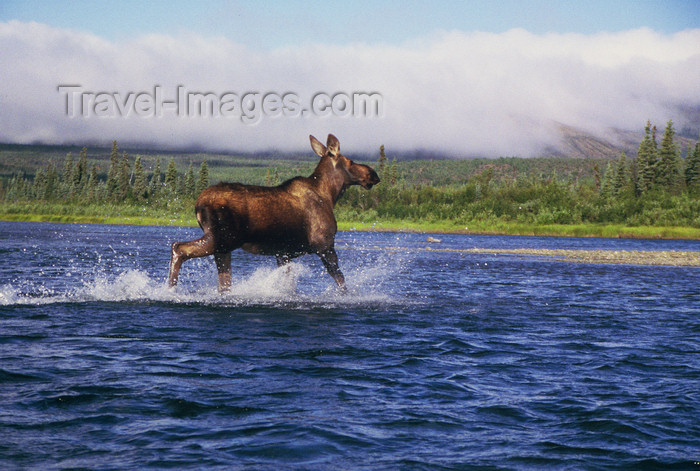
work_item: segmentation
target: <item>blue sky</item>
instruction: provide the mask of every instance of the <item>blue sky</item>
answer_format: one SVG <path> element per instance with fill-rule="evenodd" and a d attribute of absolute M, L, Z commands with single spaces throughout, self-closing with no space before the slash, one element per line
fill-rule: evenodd
<path fill-rule="evenodd" d="M 189 32 L 204 36 L 221 36 L 256 49 L 266 49 L 310 43 L 323 44 L 380 43 L 396 45 L 440 31 L 479 31 L 499 33 L 515 28 L 523 28 L 533 33 L 580 33 L 615 32 L 645 27 L 661 33 L 671 33 L 700 26 L 700 0 L 510 0 L 430 1 L 395 0 L 367 0 L 343 2 L 312 1 L 306 2 L 235 1 L 213 0 L 196 2 L 179 0 L 161 1 L 128 0 L 122 1 L 81 0 L 68 2 L 33 0 L 3 0 L 0 4 L 0 20 L 34 21 L 57 27 L 90 32 L 111 40 L 121 40 L 147 33 L 180 34 Z"/>
<path fill-rule="evenodd" d="M 371 152 L 384 143 L 388 149 L 430 149 L 459 157 L 515 155 L 532 156 L 557 148 L 572 127 L 623 145 L 650 120 L 661 128 L 671 118 L 680 129 L 700 130 L 700 0 L 475 0 L 455 1 L 369 0 L 340 2 L 196 1 L 79 1 L 0 0 L 0 142 L 44 143 L 137 142 L 165 148 L 208 148 L 214 150 L 308 150 L 308 135 L 336 134 L 348 149 Z M 239 103 L 233 116 L 184 116 L 171 112 L 138 115 L 133 107 L 135 96 L 172 103 L 180 90 L 191 96 L 207 93 L 218 97 L 254 94 L 256 101 L 267 95 L 294 95 L 299 109 L 310 110 L 318 93 L 329 95 L 377 94 L 382 98 L 379 116 L 313 113 L 261 114 L 262 103 L 255 104 L 256 120 L 244 121 Z M 84 106 L 79 116 L 66 112 L 65 84 L 78 86 L 75 97 Z M 97 114 L 97 95 L 102 107 L 108 95 L 115 100 L 108 113 Z"/>

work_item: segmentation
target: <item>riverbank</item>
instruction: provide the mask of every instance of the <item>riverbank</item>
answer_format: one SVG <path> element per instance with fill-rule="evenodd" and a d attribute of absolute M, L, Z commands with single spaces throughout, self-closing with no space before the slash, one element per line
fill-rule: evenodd
<path fill-rule="evenodd" d="M 427 222 L 403 221 L 385 221 L 373 223 L 339 221 L 338 225 L 339 230 L 352 231 L 413 232 L 467 234 L 497 235 L 580 237 L 659 239 L 671 239 L 700 240 L 700 228 L 688 227 L 640 226 L 580 224 L 576 225 L 557 224 L 543 225 L 525 224 L 513 222 L 496 221 L 492 222 L 480 221 L 459 225 L 450 221 Z"/>
<path fill-rule="evenodd" d="M 394 220 L 392 221 L 378 221 L 370 223 L 361 221 L 338 221 L 338 229 L 342 231 L 393 232 L 403 232 L 502 235 L 531 236 L 593 237 L 610 238 L 675 239 L 700 240 L 700 228 L 688 227 L 674 227 L 607 225 L 581 224 L 577 225 L 537 225 L 498 221 L 476 221 L 464 224 L 458 224 L 452 221 L 419 222 L 407 220 Z M 0 220 L 9 221 L 77 223 L 84 224 L 111 224 L 165 226 L 197 226 L 194 215 L 189 216 L 178 214 L 168 218 L 164 217 L 121 215 L 39 214 L 0 213 Z"/>
<path fill-rule="evenodd" d="M 122 225 L 161 226 L 197 226 L 196 222 L 194 218 L 169 218 L 129 216 L 87 216 L 75 215 L 31 214 L 27 215 L 19 214 L 4 214 L 0 213 L 0 221 L 35 222 L 69 223 L 82 224 L 99 224 Z"/>
<path fill-rule="evenodd" d="M 391 247 L 386 249 L 399 251 L 408 250 L 448 252 L 459 253 L 522 255 L 545 257 L 556 261 L 584 263 L 672 266 L 700 267 L 700 251 L 650 251 L 628 250 L 582 250 L 560 249 L 543 249 L 521 248 L 514 249 L 496 248 L 482 248 L 460 249 L 427 246 L 422 248 Z"/>

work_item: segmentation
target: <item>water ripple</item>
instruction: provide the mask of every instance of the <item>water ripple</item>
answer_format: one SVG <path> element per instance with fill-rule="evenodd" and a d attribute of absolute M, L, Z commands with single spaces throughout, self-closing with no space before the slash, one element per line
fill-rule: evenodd
<path fill-rule="evenodd" d="M 42 225 L 23 232 L 34 251 L 8 250 L 0 270 L 0 462 L 1 469 L 407 469 L 694 469 L 700 432 L 699 269 L 577 265 L 535 258 L 437 251 L 411 251 L 397 259 L 381 247 L 424 246 L 425 235 L 355 234 L 343 236 L 351 248 L 338 250 L 351 287 L 349 295 L 339 295 L 317 260 L 300 260 L 286 272 L 243 253 L 234 255 L 235 281 L 230 294 L 218 295 L 214 267 L 206 260 L 185 266 L 182 285 L 174 292 L 165 286 L 169 240 L 185 240 L 193 229 Z M 570 249 L 576 240 L 444 237 L 450 249 L 520 244 Z M 652 250 L 664 241 L 634 241 L 635 250 Z M 10 226 L 0 224 L 0 236 L 12 241 Z M 624 241 L 597 242 L 620 248 Z M 364 243 L 380 248 L 363 251 Z M 595 241 L 581 241 L 589 249 Z"/>

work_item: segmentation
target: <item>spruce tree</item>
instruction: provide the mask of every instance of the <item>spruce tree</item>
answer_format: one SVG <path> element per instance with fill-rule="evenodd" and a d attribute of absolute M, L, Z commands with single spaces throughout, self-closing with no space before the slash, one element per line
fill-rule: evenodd
<path fill-rule="evenodd" d="M 615 173 L 615 177 L 613 181 L 613 192 L 616 197 L 621 194 L 626 186 L 627 182 L 629 179 L 628 175 L 629 175 L 626 162 L 626 156 L 624 151 L 623 151 L 618 161 Z"/>
<path fill-rule="evenodd" d="M 85 193 L 88 202 L 93 202 L 98 199 L 98 190 L 97 192 L 99 182 L 98 180 L 97 167 L 93 164 L 90 169 L 88 180 L 86 184 Z"/>
<path fill-rule="evenodd" d="M 637 186 L 642 194 L 652 188 L 655 178 L 655 171 L 656 151 L 651 132 L 651 124 L 648 120 L 645 129 L 645 135 L 639 146 L 637 156 L 637 167 L 638 181 Z"/>
<path fill-rule="evenodd" d="M 42 196 L 43 200 L 52 200 L 56 198 L 58 190 L 59 180 L 58 173 L 55 166 L 53 162 L 49 162 L 46 172 L 46 178 L 44 192 Z"/>
<path fill-rule="evenodd" d="M 635 158 L 629 161 L 627 173 L 627 186 L 632 192 L 634 196 L 640 196 L 641 192 L 638 186 L 638 175 L 637 162 Z"/>
<path fill-rule="evenodd" d="M 44 169 L 40 168 L 36 171 L 34 178 L 32 191 L 35 199 L 45 199 L 44 194 L 46 189 L 47 177 Z"/>
<path fill-rule="evenodd" d="M 161 190 L 162 185 L 162 181 L 160 161 L 160 157 L 157 157 L 155 167 L 151 178 L 150 185 L 150 196 L 155 199 L 159 194 Z"/>
<path fill-rule="evenodd" d="M 19 173 L 14 174 L 10 182 L 5 198 L 7 201 L 28 200 L 32 198 L 32 185 L 24 176 L 24 172 L 20 171 Z"/>
<path fill-rule="evenodd" d="M 659 183 L 668 189 L 676 188 L 680 182 L 680 172 L 679 151 L 673 139 L 675 134 L 672 121 L 669 120 L 665 129 L 660 148 L 658 152 L 659 172 Z"/>
<path fill-rule="evenodd" d="M 198 196 L 205 188 L 209 186 L 209 167 L 205 158 L 199 168 L 199 178 L 197 181 L 197 185 L 195 189 L 196 196 Z"/>
<path fill-rule="evenodd" d="M 73 154 L 69 152 L 66 156 L 62 173 L 61 180 L 61 189 L 60 193 L 62 198 L 70 198 L 73 196 L 74 186 L 73 174 L 74 172 L 74 165 L 72 155 Z"/>
<path fill-rule="evenodd" d="M 594 182 L 596 190 L 600 193 L 601 185 L 601 175 L 599 166 L 597 162 L 596 162 L 593 169 L 594 171 Z"/>
<path fill-rule="evenodd" d="M 184 179 L 183 190 L 184 196 L 188 198 L 193 197 L 195 192 L 195 179 L 193 169 L 193 165 L 191 160 Z"/>
<path fill-rule="evenodd" d="M 112 149 L 110 155 L 110 163 L 108 171 L 106 186 L 107 196 L 109 197 L 116 196 L 118 192 L 119 183 L 118 179 L 121 165 L 118 148 L 116 140 L 113 140 Z"/>
<path fill-rule="evenodd" d="M 164 184 L 166 191 L 173 195 L 177 193 L 177 183 L 178 178 L 177 171 L 175 163 L 174 158 L 171 157 L 168 166 L 166 170 Z"/>
<path fill-rule="evenodd" d="M 87 148 L 83 147 L 80 153 L 79 159 L 76 163 L 76 165 L 73 177 L 73 185 L 75 189 L 76 194 L 81 195 L 86 185 L 88 177 L 87 160 Z"/>
<path fill-rule="evenodd" d="M 124 200 L 129 196 L 131 174 L 130 173 L 130 166 L 127 152 L 123 152 L 122 158 L 120 164 L 117 177 L 117 183 L 116 195 L 120 201 Z"/>
<path fill-rule="evenodd" d="M 607 198 L 612 194 L 613 190 L 615 177 L 614 178 L 615 171 L 611 161 L 609 161 L 606 167 L 603 177 L 603 181 L 601 187 L 601 195 Z"/>
<path fill-rule="evenodd" d="M 398 173 L 397 162 L 395 158 L 394 158 L 388 170 L 389 175 L 389 179 L 388 180 L 389 186 L 394 186 L 398 181 Z"/>
<path fill-rule="evenodd" d="M 140 155 L 136 157 L 134 165 L 134 172 L 133 195 L 138 201 L 142 201 L 146 198 L 148 190 L 148 185 L 147 180 L 142 164 Z"/>
<path fill-rule="evenodd" d="M 652 143 L 653 153 L 650 165 L 653 171 L 653 179 L 654 185 L 659 184 L 663 181 L 663 172 L 662 168 L 661 161 L 658 154 L 659 151 L 657 141 L 657 129 L 655 125 L 652 128 Z"/>
<path fill-rule="evenodd" d="M 695 146 L 691 154 L 690 149 L 686 161 L 686 165 L 684 174 L 686 185 L 689 191 L 695 191 L 700 190 L 700 140 Z"/>
<path fill-rule="evenodd" d="M 383 144 L 381 145 L 380 146 L 380 154 L 378 162 L 378 167 L 377 171 L 380 175 L 382 173 L 386 164 L 386 160 L 387 160 L 385 152 L 385 148 Z"/>
<path fill-rule="evenodd" d="M 4 199 L 7 201 L 12 202 L 17 200 L 17 175 L 14 173 L 8 184 Z"/>

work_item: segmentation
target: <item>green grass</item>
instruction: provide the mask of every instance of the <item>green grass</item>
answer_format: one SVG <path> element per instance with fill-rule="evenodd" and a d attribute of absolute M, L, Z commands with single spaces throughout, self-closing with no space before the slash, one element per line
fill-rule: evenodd
<path fill-rule="evenodd" d="M 493 222 L 481 221 L 475 221 L 465 224 L 458 224 L 449 221 L 427 222 L 393 220 L 391 221 L 379 221 L 372 223 L 356 221 L 339 221 L 338 225 L 341 230 L 404 232 L 447 233 L 506 235 L 535 236 L 597 237 L 606 238 L 680 239 L 700 240 L 700 228 L 684 227 L 630 226 L 610 224 L 603 225 L 589 224 L 552 224 L 542 225 L 497 221 Z"/>
<path fill-rule="evenodd" d="M 594 166 L 604 168 L 609 161 L 585 159 L 514 158 L 461 160 L 394 160 L 392 153 L 383 171 L 373 162 L 384 182 L 370 192 L 358 187 L 349 188 L 334 210 L 342 230 L 368 230 L 521 235 L 700 239 L 700 188 L 657 188 L 638 195 L 629 180 L 627 186 L 614 190 L 612 177 L 602 179 L 603 190 L 596 187 Z M 88 150 L 88 165 L 97 165 L 100 182 L 89 198 L 83 193 L 78 196 L 68 191 L 62 169 L 66 151 L 73 152 L 73 160 L 78 158 L 79 148 L 0 145 L 0 219 L 22 221 L 44 221 L 92 223 L 195 226 L 193 193 L 173 187 L 150 196 L 145 202 L 132 196 L 110 197 L 104 174 L 109 164 L 109 148 Z M 159 156 L 162 173 L 172 157 L 181 173 L 192 162 L 195 171 L 206 157 L 211 184 L 223 180 L 255 184 L 275 184 L 295 175 L 309 175 L 316 164 L 316 158 L 286 159 L 271 154 L 266 157 L 176 153 L 172 155 L 148 152 L 141 155 L 144 168 L 151 169 Z M 46 177 L 32 187 L 32 177 L 38 169 L 46 169 L 49 161 L 53 161 L 59 182 L 48 186 Z M 27 177 L 12 178 L 17 172 Z M 69 200 L 58 196 L 72 194 Z"/>
<path fill-rule="evenodd" d="M 40 222 L 74 223 L 83 224 L 104 224 L 127 225 L 175 226 L 197 226 L 196 221 L 194 217 L 189 218 L 173 217 L 175 218 L 152 217 L 116 216 L 99 216 L 77 215 L 43 214 L 4 214 L 0 213 L 0 220 L 5 221 Z"/>
<path fill-rule="evenodd" d="M 141 225 L 184 226 L 197 225 L 191 204 L 184 202 L 170 209 L 166 208 L 155 208 L 146 206 L 97 204 L 90 205 L 26 202 L 0 205 L 0 220 L 15 221 L 48 222 L 112 224 Z"/>
<path fill-rule="evenodd" d="M 345 231 L 371 231 L 486 234 L 583 237 L 671 239 L 689 239 L 700 240 L 700 228 L 686 227 L 642 226 L 629 226 L 618 224 L 549 224 L 543 225 L 501 221 L 475 221 L 459 224 L 453 221 L 422 221 L 383 219 L 355 221 L 341 218 L 338 223 L 339 229 Z M 111 206 L 103 205 L 84 206 L 65 204 L 52 204 L 40 205 L 28 203 L 24 204 L 0 205 L 0 220 L 17 221 L 141 225 L 170 226 L 197 226 L 193 211 L 186 203 L 172 209 L 127 206 L 115 205 Z"/>

